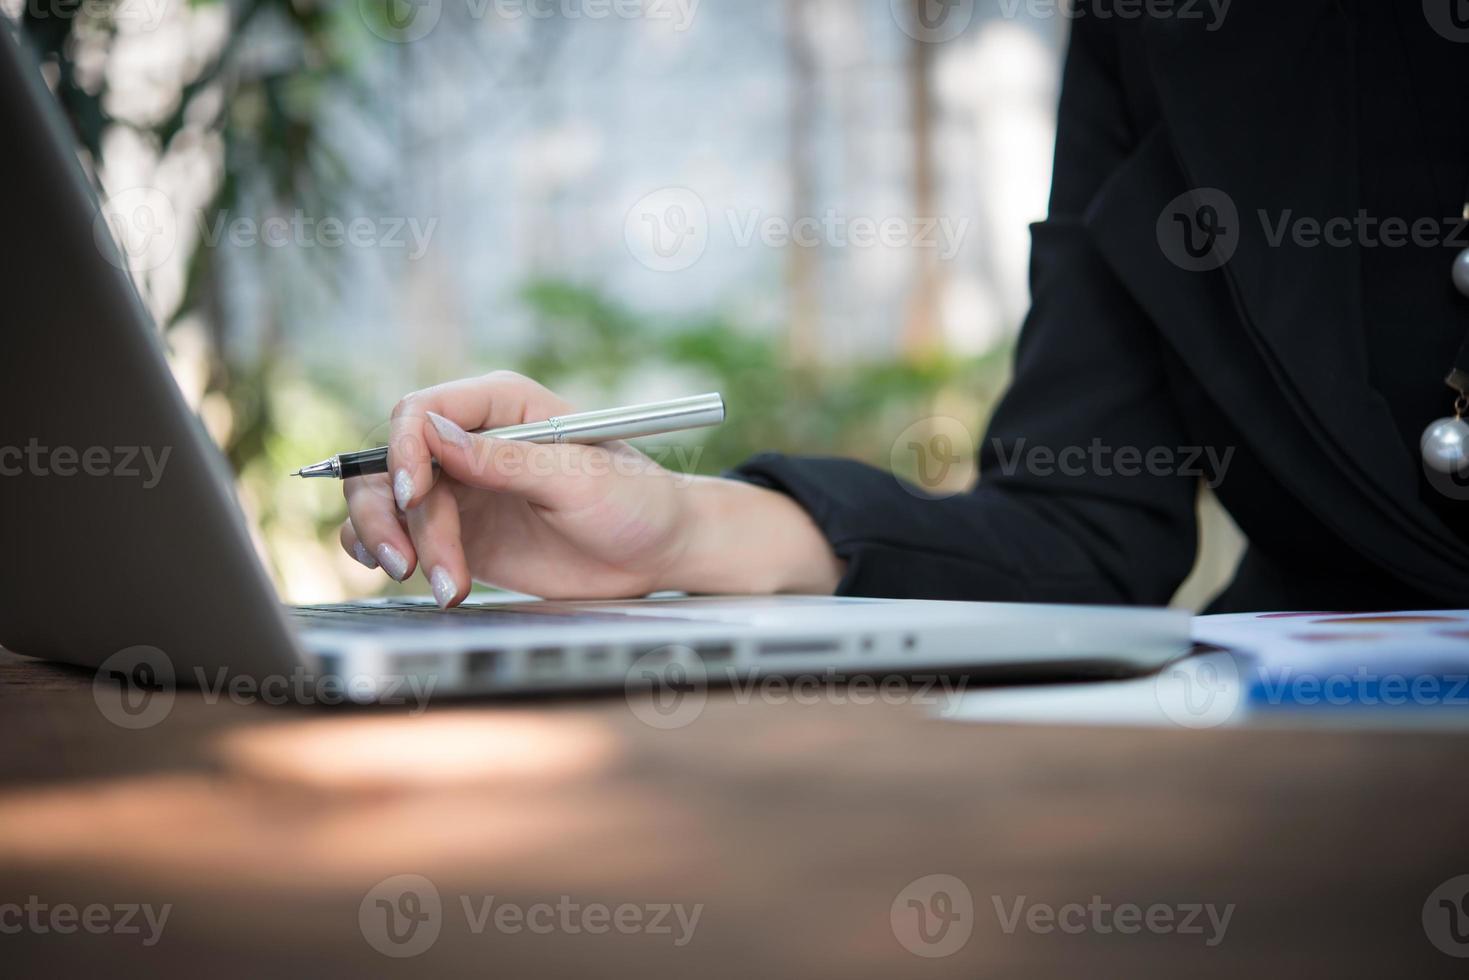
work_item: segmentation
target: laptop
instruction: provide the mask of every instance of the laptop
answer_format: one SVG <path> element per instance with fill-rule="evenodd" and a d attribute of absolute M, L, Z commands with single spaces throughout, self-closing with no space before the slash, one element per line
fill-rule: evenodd
<path fill-rule="evenodd" d="M 307 676 L 337 680 L 352 702 L 385 701 L 408 680 L 431 683 L 437 695 L 505 694 L 622 687 L 645 679 L 653 687 L 673 675 L 716 683 L 776 675 L 864 676 L 956 674 L 1014 680 L 1129 675 L 1153 670 L 1189 650 L 1189 616 L 1182 611 L 824 597 L 666 597 L 610 602 L 474 601 L 444 612 L 425 599 L 285 607 L 260 562 L 234 494 L 233 475 L 182 397 L 164 360 L 160 337 L 127 272 L 64 121 L 32 58 L 8 25 L 0 26 L 0 132 L 7 134 L 0 174 L 8 231 L 0 250 L 6 342 L 0 367 L 0 644 L 14 652 L 94 668 L 193 685 Z"/>

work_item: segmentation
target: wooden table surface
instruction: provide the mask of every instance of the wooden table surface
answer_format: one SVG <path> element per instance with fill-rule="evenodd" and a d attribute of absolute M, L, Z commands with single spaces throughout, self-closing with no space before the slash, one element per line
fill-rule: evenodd
<path fill-rule="evenodd" d="M 908 704 L 773 704 L 717 692 L 688 726 L 664 731 L 642 723 L 624 698 L 434 704 L 425 711 L 280 707 L 231 703 L 182 690 L 162 723 L 132 731 L 109 722 L 94 699 L 91 673 L 0 654 L 0 972 L 7 976 L 207 973 L 212 976 L 627 976 L 631 977 L 1412 976 L 1461 974 L 1469 965 L 1431 944 L 1423 923 L 1425 902 L 1442 882 L 1469 871 L 1469 786 L 1459 771 L 1469 743 L 1463 735 L 1003 726 L 943 722 Z M 1004 922 L 1017 909 L 1149 905 L 1233 908 L 1223 937 L 1212 947 L 1206 917 L 1202 932 L 1086 927 L 1072 932 Z M 380 954 L 367 935 L 385 879 L 422 875 L 440 896 L 437 939 L 410 959 Z M 139 934 L 59 932 L 46 924 L 7 929 L 4 903 L 73 907 L 147 905 L 170 912 L 153 946 Z M 692 930 L 590 931 L 599 921 L 575 916 L 594 906 L 630 907 L 651 925 L 659 906 L 699 912 Z M 540 902 L 573 910 L 546 932 L 475 917 L 486 903 L 528 910 Z M 916 939 L 915 893 L 955 931 Z M 943 874 L 944 906 L 913 882 Z"/>

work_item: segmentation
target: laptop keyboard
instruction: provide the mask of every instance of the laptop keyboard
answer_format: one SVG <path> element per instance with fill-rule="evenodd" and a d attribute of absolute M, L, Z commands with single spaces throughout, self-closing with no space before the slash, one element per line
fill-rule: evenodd
<path fill-rule="evenodd" d="M 522 627 L 541 625 L 627 624 L 636 622 L 668 624 L 674 617 L 616 613 L 554 606 L 548 603 L 466 603 L 449 610 L 441 610 L 431 603 L 413 600 L 328 604 L 291 607 L 288 611 L 297 627 L 324 629 L 377 629 L 406 627 L 437 629 L 472 628 L 499 625 Z"/>

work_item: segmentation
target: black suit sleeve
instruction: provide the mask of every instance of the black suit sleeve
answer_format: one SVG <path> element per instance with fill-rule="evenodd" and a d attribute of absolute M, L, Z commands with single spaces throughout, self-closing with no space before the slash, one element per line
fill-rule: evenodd
<path fill-rule="evenodd" d="M 1063 81 L 1049 218 L 1032 227 L 1031 287 L 1033 303 L 1018 342 L 1014 382 L 998 408 L 980 451 L 981 480 L 969 493 L 942 499 L 927 498 L 889 473 L 850 460 L 763 455 L 745 462 L 733 475 L 788 494 L 809 512 L 849 569 L 838 592 L 855 595 L 1009 601 L 1165 603 L 1186 575 L 1195 556 L 1197 474 L 1176 472 L 1191 460 L 1168 384 L 1159 337 L 1092 246 L 1081 220 L 1089 202 L 1138 142 L 1119 77 L 1121 63 L 1111 27 L 1096 17 L 1075 20 Z"/>

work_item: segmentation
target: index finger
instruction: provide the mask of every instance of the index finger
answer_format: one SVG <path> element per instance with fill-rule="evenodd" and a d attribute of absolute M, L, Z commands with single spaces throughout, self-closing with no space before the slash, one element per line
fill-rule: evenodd
<path fill-rule="evenodd" d="M 438 434 L 427 421 L 429 411 L 449 418 L 467 430 L 507 426 L 542 420 L 571 410 L 571 406 L 548 389 L 530 379 L 509 371 L 497 371 L 480 377 L 446 383 L 404 396 L 393 409 L 390 427 L 388 459 L 395 501 L 401 511 L 420 503 L 434 483 L 432 458 L 439 448 Z"/>

